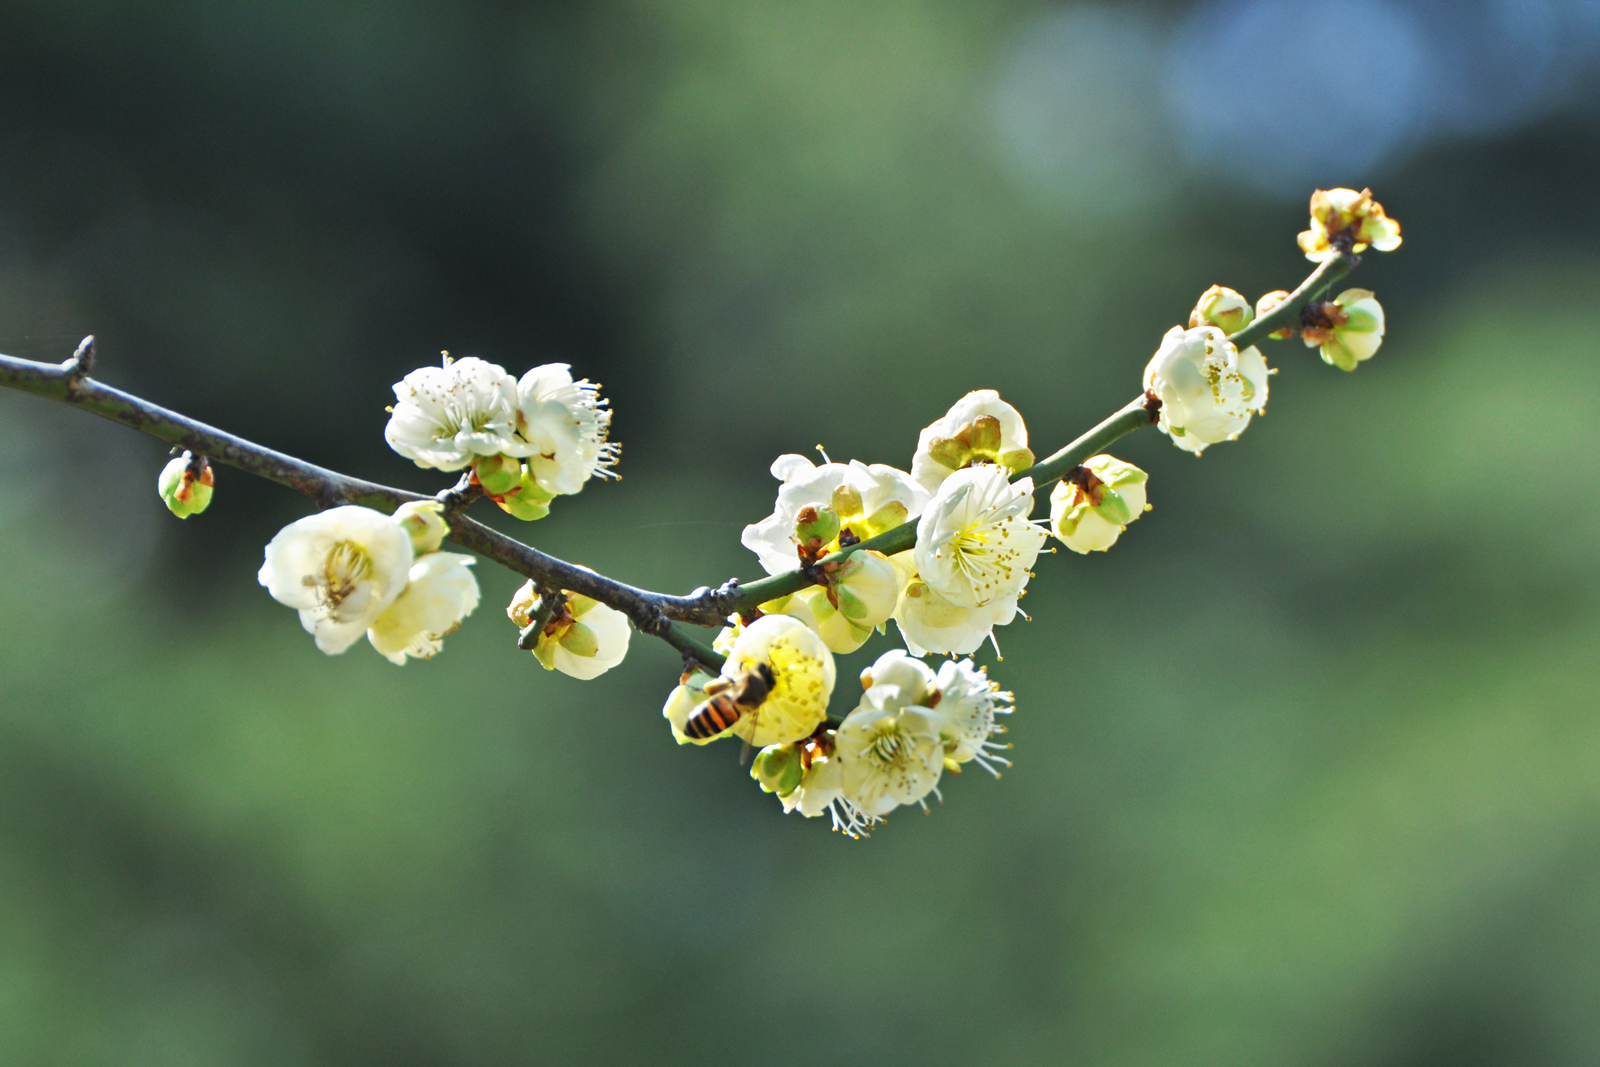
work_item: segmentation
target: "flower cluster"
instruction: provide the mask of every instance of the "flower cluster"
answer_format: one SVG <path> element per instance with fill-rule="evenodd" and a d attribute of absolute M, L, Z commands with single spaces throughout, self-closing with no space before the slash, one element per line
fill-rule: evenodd
<path fill-rule="evenodd" d="M 446 354 L 442 366 L 419 368 L 393 386 L 396 399 L 384 436 L 394 450 L 421 467 L 453 472 L 471 466 L 473 477 L 488 496 L 509 513 L 524 520 L 544 518 L 555 495 L 577 494 L 591 476 L 615 476 L 610 470 L 619 457 L 620 446 L 606 440 L 612 415 L 593 382 L 573 379 L 567 364 L 548 364 L 531 369 L 519 381 L 499 366 L 474 357 L 453 360 Z"/>
<path fill-rule="evenodd" d="M 281 530 L 267 546 L 258 580 L 277 601 L 298 610 L 301 622 L 325 654 L 341 654 L 364 633 L 376 650 L 398 665 L 409 657 L 430 658 L 442 648 L 442 641 L 478 605 L 479 591 L 469 556 L 439 551 L 446 531 L 440 504 L 430 501 L 403 505 L 392 517 L 361 506 L 342 506 L 298 520 Z"/>
<path fill-rule="evenodd" d="M 1052 535 L 1074 553 L 1107 552 L 1148 508 L 1146 472 L 1111 455 L 1063 451 L 1036 464 L 1022 414 L 992 390 L 971 391 L 921 431 L 907 468 L 781 455 L 770 467 L 779 484 L 772 514 L 745 527 L 741 539 L 783 594 L 734 614 L 707 650 L 654 617 L 649 628 L 685 651 L 684 670 L 661 710 L 678 744 L 704 744 L 729 736 L 759 750 L 751 775 L 789 811 L 831 816 L 836 829 L 858 837 L 898 807 L 925 804 L 943 776 L 973 761 L 996 776 L 1008 762 L 994 738 L 1012 700 L 968 656 L 1016 618 L 1037 558 Z M 619 448 L 606 440 L 611 415 L 593 383 L 573 380 L 566 364 L 538 366 L 518 379 L 483 359 L 446 360 L 398 382 L 385 437 L 395 450 L 424 468 L 470 472 L 458 490 L 475 486 L 515 517 L 541 519 L 557 495 L 578 493 L 590 478 L 611 476 Z M 338 507 L 290 524 L 268 544 L 258 580 L 281 602 L 294 608 L 322 651 L 339 654 L 363 635 L 392 662 L 431 656 L 480 600 L 469 557 L 439 551 L 448 530 L 442 502 L 407 503 L 392 516 L 361 506 Z M 1239 436 L 1266 408 L 1271 373 L 1255 339 L 1298 335 L 1330 364 L 1350 371 L 1378 351 L 1385 315 L 1370 291 L 1352 288 L 1327 301 L 1320 291 L 1268 292 L 1253 305 L 1236 290 L 1215 284 L 1201 294 L 1186 323 L 1170 328 L 1143 372 L 1144 398 L 1125 412 L 1156 424 L 1179 448 L 1194 454 Z M 506 614 L 521 631 L 518 642 L 545 668 L 589 681 L 625 659 L 632 631 L 628 614 L 588 595 L 529 581 L 513 597 Z M 1399 228 L 1366 191 L 1316 191 L 1301 248 L 1325 263 L 1308 287 L 1349 267 L 1349 255 L 1399 246 Z M 883 653 L 862 675 L 863 695 L 843 719 L 829 719 L 839 655 L 855 652 L 893 620 L 904 648 Z M 180 518 L 205 509 L 214 484 L 204 459 L 184 454 L 161 473 L 159 492 Z M 1048 521 L 1034 519 L 1035 490 L 1052 484 Z M 614 603 L 638 613 L 639 590 L 623 590 Z M 474 494 L 451 490 L 439 498 L 463 507 Z M 952 656 L 936 670 L 922 661 L 931 652 Z"/>
<path fill-rule="evenodd" d="M 813 817 L 829 812 L 835 828 L 855 838 L 903 804 L 925 806 L 944 772 L 959 774 L 964 763 L 975 762 L 998 777 L 998 765 L 1010 765 L 993 736 L 1004 731 L 995 718 L 1010 712 L 1011 693 L 1001 692 L 971 660 L 947 661 L 936 671 L 901 650 L 891 650 L 861 674 L 864 692 L 858 706 L 834 727 L 820 727 L 804 737 L 763 747 L 751 773 L 764 790 L 777 794 L 786 811 Z"/>

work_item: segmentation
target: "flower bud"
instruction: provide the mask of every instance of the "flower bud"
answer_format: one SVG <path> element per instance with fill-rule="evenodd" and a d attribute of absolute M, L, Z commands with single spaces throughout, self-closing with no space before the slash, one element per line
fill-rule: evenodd
<path fill-rule="evenodd" d="M 1283 289 L 1264 294 L 1257 302 L 1254 317 L 1259 318 L 1264 316 L 1289 299 L 1291 294 Z M 1272 332 L 1269 336 L 1276 339 L 1287 339 L 1293 335 L 1294 329 L 1292 325 L 1288 325 Z"/>
<path fill-rule="evenodd" d="M 502 496 L 517 486 L 522 476 L 522 463 L 517 459 L 507 455 L 501 454 L 475 457 L 472 463 L 473 472 L 486 494 L 492 497 Z"/>
<path fill-rule="evenodd" d="M 166 464 L 158 478 L 158 492 L 171 512 L 181 519 L 203 512 L 209 505 L 213 496 L 214 475 L 206 459 L 186 452 L 181 456 L 173 459 Z"/>
<path fill-rule="evenodd" d="M 898 600 L 900 589 L 895 568 L 881 552 L 862 550 L 853 553 L 828 579 L 840 612 L 859 626 L 871 629 L 886 622 L 892 615 Z"/>
<path fill-rule="evenodd" d="M 795 539 L 804 553 L 811 559 L 815 559 L 839 534 L 840 524 L 839 514 L 830 507 L 808 505 L 801 508 L 796 516 Z"/>
<path fill-rule="evenodd" d="M 1100 455 L 1090 459 L 1072 475 L 1058 483 L 1051 495 L 1051 529 L 1055 536 L 1070 549 L 1081 554 L 1109 549 L 1127 526 L 1146 510 L 1146 471 L 1107 455 Z"/>
<path fill-rule="evenodd" d="M 437 500 L 410 501 L 396 510 L 392 517 L 409 535 L 416 555 L 420 556 L 439 550 L 448 532 L 448 527 L 442 516 L 444 505 Z"/>
<path fill-rule="evenodd" d="M 1387 217 L 1382 206 L 1371 198 L 1370 188 L 1359 193 L 1342 187 L 1331 190 L 1315 190 L 1310 201 L 1310 228 L 1299 235 L 1298 243 L 1309 260 L 1322 261 L 1344 252 L 1360 253 L 1371 247 L 1379 251 L 1392 251 L 1401 244 L 1399 223 Z"/>
<path fill-rule="evenodd" d="M 1248 326 L 1255 316 L 1249 302 L 1237 291 L 1218 285 L 1213 285 L 1204 292 L 1191 313 L 1188 327 L 1215 326 L 1230 335 Z"/>
<path fill-rule="evenodd" d="M 1308 347 L 1318 347 L 1323 361 L 1346 371 L 1353 371 L 1360 362 L 1370 358 L 1380 347 L 1384 335 L 1385 321 L 1383 309 L 1370 290 L 1351 289 L 1343 292 L 1334 301 L 1311 306 L 1307 318 L 1313 323 L 1302 330 L 1302 338 Z"/>
<path fill-rule="evenodd" d="M 491 499 L 507 513 L 523 521 L 534 521 L 546 517 L 549 513 L 549 504 L 554 498 L 554 494 L 544 488 L 529 473 L 524 472 L 514 487 L 502 495 L 491 495 Z"/>
<path fill-rule="evenodd" d="M 751 770 L 751 776 L 760 786 L 763 791 L 785 797 L 792 793 L 800 785 L 804 771 L 798 746 L 792 743 L 768 745 L 756 755 Z"/>

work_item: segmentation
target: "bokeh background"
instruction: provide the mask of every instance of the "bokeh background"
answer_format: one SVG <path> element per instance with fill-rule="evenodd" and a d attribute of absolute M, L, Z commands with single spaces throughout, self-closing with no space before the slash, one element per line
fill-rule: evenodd
<path fill-rule="evenodd" d="M 225 470 L 207 515 L 179 524 L 154 495 L 160 445 L 35 397 L 0 399 L 0 1063 L 92 1067 L 608 1064 L 1538 1065 L 1600 1063 L 1600 514 L 1599 339 L 1600 4 L 1590 0 L 1219 0 L 1126 6 L 915 0 L 492 2 L 6 0 L 0 7 L 0 351 L 58 361 L 93 331 L 102 379 L 308 459 L 423 491 L 444 484 L 388 452 L 381 439 L 390 382 L 448 349 L 523 368 L 566 360 L 614 398 L 624 481 L 592 487 L 521 533 L 540 546 L 641 585 L 677 591 L 758 571 L 737 535 L 771 508 L 770 459 L 789 450 L 907 465 L 917 431 L 969 388 L 994 387 L 1022 408 L 1040 453 L 1056 448 L 1131 396 L 1156 341 L 1213 281 L 1257 295 L 1305 274 L 1294 240 L 1312 187 L 1369 184 L 1405 228 L 1405 247 L 1359 268 L 1391 316 L 1384 351 L 1351 376 L 1281 342 L 1269 416 L 1197 461 L 1147 432 L 1116 448 L 1150 470 L 1154 509 L 1107 555 L 1046 557 L 993 673 L 1017 694 L 1015 771 L 950 780 L 932 815 L 905 813 L 859 844 L 781 810 L 742 774 L 731 747 L 677 749 L 657 711 L 678 667 L 667 647 L 638 638 L 626 664 L 591 684 L 540 671 L 499 612 L 517 579 L 484 566 L 485 603 L 437 660 L 394 668 L 363 646 L 327 659 L 254 581 L 262 544 L 308 502 Z M 892 637 L 841 664 L 842 695 L 855 672 Z"/>

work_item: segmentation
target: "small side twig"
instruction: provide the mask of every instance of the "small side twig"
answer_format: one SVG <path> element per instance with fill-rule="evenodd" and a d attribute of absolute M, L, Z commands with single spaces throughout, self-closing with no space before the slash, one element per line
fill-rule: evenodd
<path fill-rule="evenodd" d="M 66 373 L 66 389 L 69 396 L 75 398 L 80 395 L 82 380 L 90 374 L 95 356 L 95 338 L 92 334 L 83 338 L 72 356 L 62 365 Z"/>
<path fill-rule="evenodd" d="M 564 593 L 540 587 L 540 605 L 528 625 L 519 632 L 517 647 L 524 651 L 532 651 L 559 609 L 565 605 L 566 597 Z"/>

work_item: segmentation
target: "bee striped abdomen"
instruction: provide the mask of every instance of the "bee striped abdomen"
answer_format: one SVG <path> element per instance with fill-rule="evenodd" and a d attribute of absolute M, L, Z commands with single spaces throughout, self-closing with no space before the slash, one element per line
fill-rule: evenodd
<path fill-rule="evenodd" d="M 706 700 L 693 712 L 686 722 L 683 731 L 686 736 L 699 740 L 710 738 L 724 731 L 738 721 L 743 713 L 731 694 L 723 693 Z"/>

